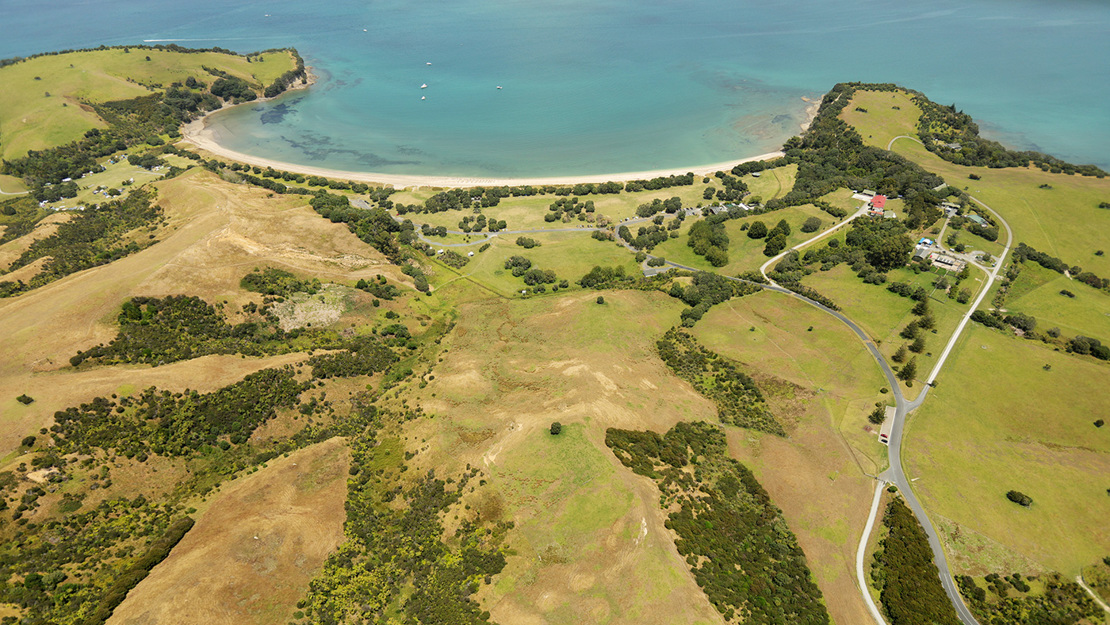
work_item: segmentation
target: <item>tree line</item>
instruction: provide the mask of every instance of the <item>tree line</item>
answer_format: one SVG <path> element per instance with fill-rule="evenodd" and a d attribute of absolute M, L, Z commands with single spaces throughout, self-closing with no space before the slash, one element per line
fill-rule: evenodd
<path fill-rule="evenodd" d="M 886 533 L 873 555 L 871 575 L 872 584 L 879 590 L 882 608 L 892 625 L 959 625 L 960 621 L 941 584 L 938 570 L 933 561 L 932 552 L 925 532 L 916 518 L 900 497 L 893 497 L 888 505 L 882 520 Z"/>

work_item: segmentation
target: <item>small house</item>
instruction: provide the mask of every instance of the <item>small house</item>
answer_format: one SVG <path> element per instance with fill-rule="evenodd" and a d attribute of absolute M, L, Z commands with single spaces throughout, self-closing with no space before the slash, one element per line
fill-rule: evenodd
<path fill-rule="evenodd" d="M 882 216 L 885 210 L 886 196 L 882 195 L 874 195 L 868 205 L 868 211 L 871 216 Z"/>
<path fill-rule="evenodd" d="M 944 202 L 940 205 L 946 217 L 951 217 L 957 214 L 960 208 L 959 205 L 949 202 Z"/>
<path fill-rule="evenodd" d="M 975 214 L 971 214 L 967 216 L 967 219 L 979 225 L 987 225 L 987 221 L 979 215 Z"/>

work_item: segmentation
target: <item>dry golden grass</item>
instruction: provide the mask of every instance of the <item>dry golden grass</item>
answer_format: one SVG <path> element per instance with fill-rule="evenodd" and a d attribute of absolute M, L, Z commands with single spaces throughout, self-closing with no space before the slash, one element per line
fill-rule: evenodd
<path fill-rule="evenodd" d="M 75 373 L 68 368 L 68 359 L 76 352 L 111 339 L 116 333 L 115 318 L 124 299 L 135 296 L 197 295 L 212 303 L 227 301 L 235 308 L 258 296 L 239 290 L 239 279 L 256 266 L 275 266 L 326 281 L 350 282 L 383 273 L 396 283 L 409 279 L 341 225 L 320 218 L 298 198 L 275 196 L 259 189 L 226 183 L 206 172 L 196 169 L 177 178 L 154 184 L 168 223 L 156 233 L 160 241 L 147 249 L 110 264 L 83 271 L 17 297 L 0 300 L 0 322 L 5 339 L 0 345 L 0 408 L 6 418 L 0 432 L 0 453 L 14 449 L 21 437 L 47 426 L 53 412 L 127 384 L 140 388 L 156 384 L 170 388 L 216 388 L 272 363 L 291 362 L 295 356 L 256 360 L 232 358 L 200 359 L 163 368 L 113 367 Z M 24 392 L 37 399 L 33 405 L 24 407 L 13 399 Z"/>
<path fill-rule="evenodd" d="M 38 223 L 34 230 L 23 236 L 0 245 L 0 270 L 6 269 L 26 251 L 36 241 L 49 237 L 57 231 L 58 225 L 69 220 L 72 216 L 67 213 L 56 213 L 46 217 Z M 12 280 L 9 274 L 4 277 L 5 280 Z"/>
<path fill-rule="evenodd" d="M 515 521 L 507 541 L 515 553 L 505 570 L 479 597 L 497 622 L 523 624 L 585 622 L 633 623 L 720 622 L 720 618 L 693 580 L 664 526 L 655 485 L 625 469 L 603 443 L 606 427 L 664 431 L 680 420 L 715 420 L 715 407 L 668 371 L 654 353 L 654 340 L 676 321 L 682 304 L 660 293 L 605 292 L 605 305 L 597 305 L 594 292 L 519 301 L 489 300 L 460 306 L 457 329 L 443 341 L 447 351 L 427 387 L 411 394 L 435 418 L 414 422 L 407 434 L 414 441 L 427 441 L 427 449 L 412 460 L 418 473 L 434 467 L 438 474 L 451 474 L 469 464 L 483 468 L 489 486 L 465 502 L 493 517 Z M 547 430 L 554 420 L 564 424 L 563 434 L 553 438 Z"/>
<path fill-rule="evenodd" d="M 150 576 L 133 589 L 108 621 L 113 625 L 131 625 L 193 623 L 241 625 L 246 623 L 271 624 L 287 621 L 328 554 L 342 541 L 347 468 L 350 462 L 344 440 L 335 438 L 270 462 L 267 468 L 229 484 L 214 496 L 194 527 Z"/>

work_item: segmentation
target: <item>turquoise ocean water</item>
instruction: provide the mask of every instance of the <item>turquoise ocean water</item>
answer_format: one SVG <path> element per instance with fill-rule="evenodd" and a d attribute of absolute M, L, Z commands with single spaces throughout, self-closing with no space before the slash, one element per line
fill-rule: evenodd
<path fill-rule="evenodd" d="M 294 45 L 323 78 L 317 87 L 272 103 L 244 106 L 214 118 L 223 144 L 235 150 L 284 161 L 329 168 L 393 173 L 475 176 L 546 176 L 682 168 L 741 158 L 777 149 L 804 118 L 805 98 L 816 99 L 839 81 L 897 82 L 972 113 L 987 135 L 1015 147 L 1042 150 L 1069 160 L 1110 167 L 1110 2 L 1103 0 L 898 0 L 701 0 L 682 2 L 656 0 L 553 0 L 544 3 L 504 0 L 291 2 L 286 0 L 258 1 L 0 0 L 0 57 L 147 40 L 199 47 L 217 45 L 243 52 Z"/>

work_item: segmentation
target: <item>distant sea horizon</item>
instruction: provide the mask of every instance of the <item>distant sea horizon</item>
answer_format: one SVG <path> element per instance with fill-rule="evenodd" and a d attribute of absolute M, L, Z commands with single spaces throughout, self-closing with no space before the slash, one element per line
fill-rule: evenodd
<path fill-rule="evenodd" d="M 199 48 L 218 46 L 242 52 L 295 46 L 321 79 L 314 87 L 271 102 L 241 106 L 212 118 L 223 147 L 262 158 L 319 168 L 397 174 L 502 178 L 541 177 L 690 168 L 772 152 L 800 130 L 808 106 L 838 82 L 894 82 L 973 115 L 985 136 L 1015 148 L 1040 150 L 1072 162 L 1110 167 L 1110 3 L 1082 0 L 965 0 L 961 2 L 806 0 L 786 4 L 706 0 L 685 3 L 565 0 L 539 5 L 501 0 L 460 0 L 448 5 L 382 0 L 370 3 L 345 0 L 319 5 L 287 1 L 197 2 L 156 8 L 133 0 L 109 0 L 71 5 L 0 0 L 6 23 L 0 58 L 103 45 L 172 43 Z"/>

